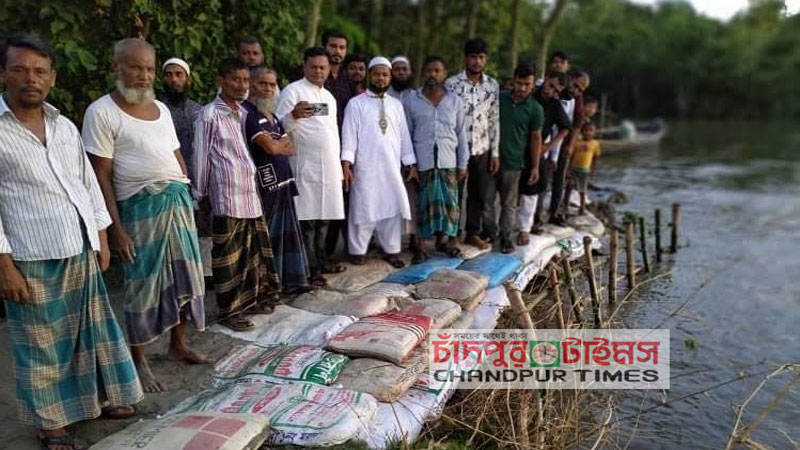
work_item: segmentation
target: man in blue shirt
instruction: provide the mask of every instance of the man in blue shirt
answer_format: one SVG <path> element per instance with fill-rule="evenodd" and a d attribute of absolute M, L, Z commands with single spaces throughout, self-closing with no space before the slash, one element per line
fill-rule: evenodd
<path fill-rule="evenodd" d="M 419 235 L 424 238 L 436 235 L 436 248 L 454 257 L 461 255 L 457 243 L 460 210 L 458 183 L 466 178 L 469 155 L 467 136 L 461 99 L 456 95 L 445 90 L 444 83 L 447 73 L 444 60 L 436 55 L 427 58 L 423 66 L 424 85 L 421 89 L 405 97 L 404 106 L 417 160 L 420 182 L 418 205 L 419 211 Z M 445 235 L 449 239 L 444 242 Z"/>

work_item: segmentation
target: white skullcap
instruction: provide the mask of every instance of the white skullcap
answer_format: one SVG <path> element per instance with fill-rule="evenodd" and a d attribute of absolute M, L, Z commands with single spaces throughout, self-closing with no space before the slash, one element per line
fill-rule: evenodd
<path fill-rule="evenodd" d="M 404 56 L 400 55 L 395 57 L 391 60 L 392 65 L 393 65 L 398 62 L 403 62 L 409 65 L 410 65 L 410 61 Z"/>
<path fill-rule="evenodd" d="M 386 58 L 382 56 L 376 56 L 370 60 L 368 67 L 369 70 L 376 66 L 382 65 L 387 67 L 391 69 L 391 62 Z"/>
<path fill-rule="evenodd" d="M 167 66 L 172 64 L 177 65 L 186 71 L 187 77 L 190 76 L 190 68 L 187 62 L 179 58 L 173 57 L 164 62 L 162 66 L 162 73 L 166 68 Z"/>

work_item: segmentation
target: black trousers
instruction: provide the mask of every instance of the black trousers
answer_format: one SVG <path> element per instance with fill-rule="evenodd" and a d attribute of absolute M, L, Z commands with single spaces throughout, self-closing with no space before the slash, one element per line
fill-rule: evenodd
<path fill-rule="evenodd" d="M 326 236 L 328 232 L 329 221 L 321 220 L 299 220 L 305 243 L 306 253 L 309 265 L 310 273 L 312 277 L 321 275 L 324 266 L 327 262 L 325 247 Z"/>
<path fill-rule="evenodd" d="M 483 227 L 483 222 L 493 220 L 492 215 L 494 211 L 494 203 L 496 191 L 487 187 L 495 183 L 494 176 L 489 173 L 489 165 L 491 158 L 491 153 L 487 152 L 480 155 L 470 157 L 468 165 L 468 176 L 466 182 L 466 193 L 463 180 L 459 185 L 460 203 L 464 207 L 463 195 L 466 195 L 465 212 L 462 208 L 462 215 L 466 212 L 466 220 L 465 229 L 467 236 L 480 235 L 484 232 Z"/>
<path fill-rule="evenodd" d="M 324 249 L 327 256 L 333 255 L 337 249 L 339 241 L 339 236 L 341 235 L 343 242 L 344 253 L 348 254 L 348 240 L 347 233 L 348 229 L 347 222 L 347 216 L 349 212 L 349 192 L 344 190 L 343 195 L 344 203 L 345 219 L 341 220 L 333 220 L 329 221 Z"/>
<path fill-rule="evenodd" d="M 554 173 L 553 172 L 551 199 L 549 209 L 551 217 L 558 212 L 563 198 L 566 181 L 566 177 L 568 170 L 570 159 L 570 155 L 566 154 L 565 148 L 562 148 L 558 161 L 557 167 Z"/>

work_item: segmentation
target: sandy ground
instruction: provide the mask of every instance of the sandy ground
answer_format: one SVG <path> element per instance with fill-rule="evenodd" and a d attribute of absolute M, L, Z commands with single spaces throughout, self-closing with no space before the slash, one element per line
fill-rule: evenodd
<path fill-rule="evenodd" d="M 168 360 L 166 355 L 169 336 L 165 336 L 151 346 L 148 352 L 150 356 L 152 369 L 156 376 L 168 385 L 168 392 L 159 394 L 146 394 L 145 400 L 136 405 L 139 413 L 137 418 L 116 421 L 99 419 L 79 423 L 70 428 L 84 444 L 91 444 L 139 420 L 153 418 L 157 414 L 162 414 L 179 402 L 207 386 L 212 365 L 194 366 Z M 5 319 L 0 319 L 0 423 L 4 424 L 0 429 L 0 449 L 19 450 L 39 450 L 40 446 L 34 437 L 33 427 L 19 423 L 16 417 L 16 407 L 15 382 L 13 373 L 10 340 Z M 230 337 L 217 333 L 195 331 L 190 325 L 189 338 L 190 345 L 215 360 L 226 354 L 238 341 Z M 118 318 L 121 317 L 122 297 L 120 292 L 121 284 L 118 273 L 114 273 L 113 267 L 106 276 L 111 294 L 111 300 Z M 212 290 L 206 299 L 207 320 L 210 324 L 217 311 Z"/>

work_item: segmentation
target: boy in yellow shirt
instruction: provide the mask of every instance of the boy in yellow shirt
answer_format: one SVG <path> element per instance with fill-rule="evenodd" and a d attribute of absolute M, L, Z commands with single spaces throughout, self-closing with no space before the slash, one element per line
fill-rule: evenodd
<path fill-rule="evenodd" d="M 581 128 L 582 141 L 576 142 L 570 165 L 570 175 L 565 200 L 568 206 L 570 197 L 572 190 L 576 184 L 580 194 L 580 204 L 579 215 L 585 214 L 586 192 L 590 173 L 594 172 L 597 158 L 600 154 L 600 146 L 598 140 L 595 139 L 595 125 L 587 121 Z"/>

